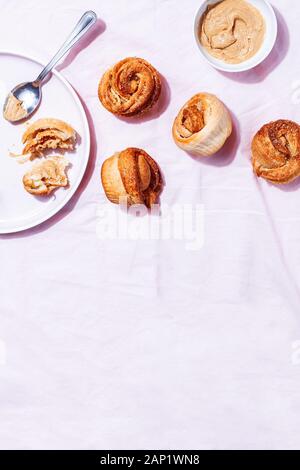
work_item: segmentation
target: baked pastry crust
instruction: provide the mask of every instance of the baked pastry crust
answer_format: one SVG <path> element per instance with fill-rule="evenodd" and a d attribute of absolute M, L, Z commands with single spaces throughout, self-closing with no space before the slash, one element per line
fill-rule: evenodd
<path fill-rule="evenodd" d="M 158 72 L 150 63 L 145 60 L 140 58 L 130 57 L 120 61 L 107 71 L 106 71 L 101 80 L 99 85 L 98 92 L 99 98 L 104 107 L 113 114 L 128 117 L 140 115 L 150 110 L 157 101 L 161 92 L 161 80 Z"/>
<path fill-rule="evenodd" d="M 180 110 L 174 122 L 172 132 L 175 143 L 181 148 L 196 155 L 205 157 L 213 155 L 222 148 L 227 139 L 232 134 L 232 121 L 229 112 L 223 103 L 214 95 L 207 93 L 199 93 L 192 97 Z"/>
<path fill-rule="evenodd" d="M 66 187 L 68 184 L 68 178 L 66 172 L 67 167 L 69 166 L 69 162 L 65 157 L 59 156 L 53 156 L 36 163 L 31 170 L 24 175 L 23 180 L 24 189 L 31 194 L 38 196 L 49 196 L 53 191 L 59 187 Z"/>
<path fill-rule="evenodd" d="M 46 150 L 51 149 L 59 149 L 63 151 L 73 150 L 76 142 L 76 132 L 70 125 L 63 121 L 56 119 L 47 118 L 43 119 L 40 119 L 28 127 L 24 134 L 23 133 L 22 141 L 24 145 L 23 154 L 24 155 L 30 154 L 32 158 L 43 155 Z"/>
<path fill-rule="evenodd" d="M 144 150 L 136 148 L 129 148 L 123 151 L 115 153 L 113 156 L 104 161 L 101 171 L 101 177 L 103 188 L 108 199 L 115 204 L 119 204 L 125 202 L 129 205 L 138 204 L 146 205 L 149 208 L 157 202 L 162 189 L 162 178 L 160 170 L 157 164 Z"/>
<path fill-rule="evenodd" d="M 264 125 L 257 133 L 253 139 L 252 144 L 252 162 L 254 171 L 256 175 L 276 184 L 287 184 L 300 176 L 300 126 L 295 122 L 288 120 L 278 120 Z"/>

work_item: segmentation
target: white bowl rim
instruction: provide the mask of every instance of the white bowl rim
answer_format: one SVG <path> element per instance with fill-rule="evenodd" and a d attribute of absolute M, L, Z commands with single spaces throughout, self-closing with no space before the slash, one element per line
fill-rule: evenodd
<path fill-rule="evenodd" d="M 235 73 L 244 72 L 250 70 L 254 68 L 263 62 L 269 55 L 273 49 L 275 45 L 277 39 L 278 31 L 278 24 L 277 17 L 275 13 L 274 9 L 268 0 L 258 0 L 264 3 L 268 10 L 270 15 L 270 20 L 274 29 L 273 37 L 269 45 L 266 49 L 265 53 L 261 56 L 259 56 L 259 52 L 251 58 L 245 61 L 238 64 L 229 64 L 217 59 L 209 55 L 209 53 L 205 54 L 202 45 L 200 41 L 198 32 L 199 30 L 199 23 L 204 11 L 207 5 L 220 2 L 222 0 L 204 0 L 198 9 L 195 17 L 194 24 L 194 34 L 197 45 L 202 55 L 210 65 L 219 70 L 230 73 Z M 256 55 L 257 59 L 255 60 Z"/>

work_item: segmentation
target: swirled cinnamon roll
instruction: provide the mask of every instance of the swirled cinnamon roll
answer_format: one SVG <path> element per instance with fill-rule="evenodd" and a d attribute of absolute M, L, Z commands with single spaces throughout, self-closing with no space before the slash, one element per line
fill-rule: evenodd
<path fill-rule="evenodd" d="M 126 58 L 116 64 L 105 73 L 100 82 L 98 92 L 99 98 L 104 107 L 113 114 L 130 117 L 140 115 L 151 109 L 158 99 L 161 91 L 161 82 L 159 74 L 155 68 L 149 63 L 143 59 L 139 58 Z"/>
<path fill-rule="evenodd" d="M 279 120 L 265 125 L 261 128 L 255 136 L 252 142 L 252 162 L 255 174 L 266 179 L 273 183 L 280 184 L 285 184 L 290 182 L 300 176 L 300 126 L 295 122 L 287 120 Z"/>
<path fill-rule="evenodd" d="M 129 148 L 123 151 L 115 153 L 113 156 L 104 161 L 101 171 L 101 178 L 103 187 L 107 197 L 112 203 L 119 204 L 125 200 L 128 205 L 139 204 L 145 205 L 149 208 L 156 203 L 162 189 L 162 177 L 157 163 L 143 150 L 136 148 Z"/>
<path fill-rule="evenodd" d="M 223 103 L 214 95 L 207 93 L 199 93 L 190 99 L 181 109 L 174 122 L 172 131 L 174 140 L 177 145 L 184 150 L 204 157 L 212 155 L 221 149 L 227 139 L 231 135 L 232 129 L 232 121 L 229 112 Z"/>

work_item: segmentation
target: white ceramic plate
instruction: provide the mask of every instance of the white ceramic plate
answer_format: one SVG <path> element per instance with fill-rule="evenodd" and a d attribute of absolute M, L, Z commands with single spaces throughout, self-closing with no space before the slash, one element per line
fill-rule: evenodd
<path fill-rule="evenodd" d="M 21 138 L 27 124 L 12 125 L 5 120 L 2 115 L 2 109 L 6 95 L 16 84 L 26 81 L 32 81 L 39 73 L 43 65 L 36 60 L 20 55 L 7 52 L 0 52 L 0 68 L 1 72 L 0 79 L 0 234 L 19 232 L 33 227 L 49 219 L 64 207 L 77 190 L 84 175 L 88 163 L 90 150 L 90 138 L 88 122 L 82 105 L 77 95 L 71 86 L 58 72 L 54 72 L 52 78 L 43 87 L 43 97 L 41 105 L 37 112 L 32 116 L 29 122 L 33 122 L 37 119 L 47 117 L 62 119 L 72 125 L 81 138 L 75 153 L 65 153 L 72 166 L 68 170 L 70 184 L 68 188 L 59 188 L 52 196 L 45 198 L 32 196 L 24 190 L 22 182 L 23 175 L 31 168 L 34 162 L 28 162 L 24 164 L 20 164 L 13 158 L 9 156 L 9 152 L 21 153 L 22 147 Z"/>
<path fill-rule="evenodd" d="M 278 28 L 276 15 L 270 3 L 266 0 L 245 0 L 258 9 L 264 18 L 266 25 L 266 32 L 263 44 L 259 51 L 251 58 L 239 64 L 228 64 L 211 56 L 202 45 L 199 38 L 199 26 L 201 18 L 208 6 L 219 2 L 221 0 L 205 0 L 202 4 L 196 15 L 194 26 L 194 33 L 197 44 L 202 54 L 211 65 L 220 70 L 227 72 L 241 72 L 252 69 L 266 59 L 274 47 L 276 41 Z"/>

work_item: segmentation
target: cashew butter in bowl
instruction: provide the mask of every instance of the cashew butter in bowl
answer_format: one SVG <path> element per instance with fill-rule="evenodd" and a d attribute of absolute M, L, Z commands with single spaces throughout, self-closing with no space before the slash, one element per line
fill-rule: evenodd
<path fill-rule="evenodd" d="M 240 72 L 251 69 L 261 63 L 270 53 L 275 43 L 277 35 L 277 20 L 273 9 L 269 3 L 265 0 L 208 0 L 203 3 L 197 14 L 195 21 L 195 36 L 199 49 L 210 64 L 219 69 L 228 72 Z"/>

